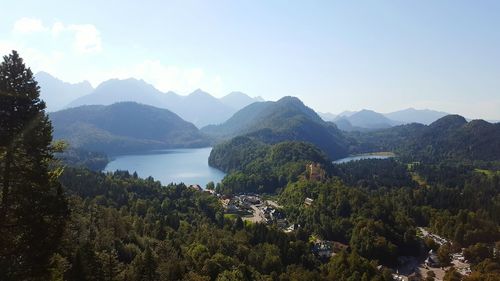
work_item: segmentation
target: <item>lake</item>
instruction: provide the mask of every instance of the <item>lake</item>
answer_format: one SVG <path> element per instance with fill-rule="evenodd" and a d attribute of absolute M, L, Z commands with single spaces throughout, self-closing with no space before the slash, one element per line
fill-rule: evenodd
<path fill-rule="evenodd" d="M 394 157 L 394 155 L 389 153 L 385 154 L 368 154 L 354 155 L 344 158 L 333 161 L 334 164 L 340 164 L 349 162 L 354 161 L 368 159 L 387 159 L 393 157 Z"/>
<path fill-rule="evenodd" d="M 208 158 L 212 148 L 189 149 L 173 149 L 153 151 L 147 153 L 130 155 L 117 156 L 105 167 L 105 171 L 127 170 L 132 174 L 135 170 L 139 176 L 143 178 L 150 176 L 159 181 L 164 185 L 171 183 L 185 183 L 186 185 L 197 184 L 204 188 L 208 182 L 212 181 L 216 183 L 221 181 L 225 173 L 208 165 Z"/>

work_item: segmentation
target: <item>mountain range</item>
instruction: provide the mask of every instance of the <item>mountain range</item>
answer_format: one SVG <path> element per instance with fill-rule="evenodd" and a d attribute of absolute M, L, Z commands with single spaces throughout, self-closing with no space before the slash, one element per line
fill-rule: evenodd
<path fill-rule="evenodd" d="M 339 117 L 335 118 L 333 122 L 342 130 L 346 131 L 350 131 L 359 130 L 357 131 L 369 130 L 387 128 L 400 124 L 399 122 L 390 119 L 381 114 L 371 110 L 360 110 L 362 111 L 355 112 L 349 115 L 340 115 Z"/>
<path fill-rule="evenodd" d="M 236 111 L 243 108 L 248 105 L 255 102 L 263 102 L 264 100 L 263 98 L 259 96 L 254 98 L 252 98 L 245 94 L 241 92 L 232 92 L 227 95 L 219 99 L 222 103 L 236 110 Z"/>
<path fill-rule="evenodd" d="M 94 89 L 88 81 L 73 84 L 62 81 L 45 72 L 40 72 L 35 75 L 41 89 L 41 97 L 46 103 L 48 112 L 52 112 L 66 108 L 75 107 L 82 105 L 110 105 L 117 102 L 130 101 L 167 109 L 177 114 L 185 120 L 194 124 L 199 128 L 209 125 L 215 125 L 223 123 L 239 110 L 252 103 L 265 101 L 260 97 L 253 98 L 241 92 L 232 92 L 221 98 L 216 98 L 199 89 L 186 96 L 179 95 L 171 91 L 167 92 L 161 92 L 145 81 L 132 78 L 126 79 L 111 79 L 103 82 Z M 408 108 L 403 110 L 387 113 L 380 113 L 365 109 L 358 111 L 345 111 L 338 114 L 326 113 L 318 113 L 324 121 L 333 121 L 342 131 L 366 131 L 387 128 L 401 124 L 418 123 L 427 125 L 448 114 L 449 113 L 425 109 Z"/>
<path fill-rule="evenodd" d="M 388 128 L 403 124 L 418 123 L 427 125 L 449 114 L 448 113 L 426 109 L 419 109 L 409 108 L 403 110 L 387 113 L 380 113 L 370 110 L 365 109 L 358 111 L 345 111 L 336 115 L 329 113 L 323 113 L 319 115 L 326 121 L 333 121 L 342 131 L 365 131 Z"/>
<path fill-rule="evenodd" d="M 131 102 L 122 102 L 109 105 L 94 105 L 71 108 L 48 114 L 53 124 L 55 139 L 65 139 L 75 148 L 112 154 L 123 154 L 169 148 L 192 147 L 205 147 L 213 144 L 214 140 L 220 143 L 242 136 L 268 144 L 274 144 L 285 141 L 301 141 L 311 143 L 320 149 L 332 160 L 356 153 L 383 151 L 394 151 L 400 156 L 420 161 L 442 160 L 446 159 L 490 161 L 497 159 L 500 154 L 500 123 L 493 124 L 483 120 L 467 121 L 464 117 L 457 115 L 447 115 L 427 125 L 416 123 L 397 125 L 389 123 L 392 127 L 382 128 L 375 130 L 342 131 L 332 122 L 325 121 L 313 110 L 294 97 L 285 97 L 277 101 L 255 102 L 238 111 L 223 124 L 206 126 L 200 129 L 169 110 Z M 348 118 L 342 117 L 336 121 L 349 120 L 359 126 L 374 126 L 380 124 L 377 120 L 391 121 L 375 112 L 366 110 L 351 114 Z M 201 91 L 189 96 L 200 100 L 207 95 Z M 362 123 L 366 119 L 371 119 L 373 123 Z"/>
<path fill-rule="evenodd" d="M 416 123 L 420 123 L 426 125 L 428 125 L 441 118 L 449 114 L 450 113 L 426 109 L 422 109 L 409 108 L 397 111 L 384 114 L 384 116 L 392 120 L 398 121 L 403 124 Z"/>
<path fill-rule="evenodd" d="M 332 159 L 342 158 L 348 154 L 348 141 L 334 123 L 324 121 L 316 112 L 302 103 L 298 98 L 292 97 L 285 97 L 275 102 L 260 102 L 251 104 L 237 112 L 232 117 L 222 124 L 203 127 L 201 131 L 209 136 L 220 139 L 230 139 L 237 136 L 244 135 L 257 139 L 266 143 L 275 143 L 283 141 L 304 141 L 312 143 L 325 152 Z"/>
<path fill-rule="evenodd" d="M 313 144 L 322 150 L 331 159 L 339 158 L 348 154 L 357 153 L 388 151 L 396 152 L 398 156 L 416 161 L 425 161 L 430 162 L 438 160 L 465 161 L 492 161 L 497 160 L 500 154 L 500 123 L 492 123 L 482 120 L 475 120 L 469 121 L 460 115 L 447 115 L 440 118 L 427 125 L 413 122 L 408 124 L 402 124 L 374 111 L 365 110 L 350 113 L 336 118 L 336 122 L 329 122 L 322 120 L 318 114 L 294 97 L 285 97 L 275 102 L 262 102 L 254 103 L 240 110 L 222 124 L 203 127 L 201 131 L 211 137 L 229 141 L 224 143 L 235 144 L 234 139 L 243 136 L 270 144 L 286 141 L 305 141 Z M 427 116 L 441 114 L 427 110 L 421 111 L 411 109 L 393 114 L 404 117 L 406 113 L 425 112 Z M 344 121 L 356 129 L 349 132 L 340 130 L 337 124 Z"/>
<path fill-rule="evenodd" d="M 160 91 L 144 81 L 132 78 L 126 79 L 111 79 L 103 82 L 94 89 L 87 81 L 76 84 L 66 83 L 44 72 L 40 72 L 35 75 L 41 86 L 41 96 L 46 102 L 48 111 L 52 112 L 65 108 L 77 107 L 83 105 L 109 105 L 119 102 L 130 101 L 167 109 L 199 127 L 211 124 L 217 124 L 222 123 L 243 107 L 257 101 L 263 101 L 262 97 L 252 98 L 242 92 L 233 92 L 219 99 L 199 89 L 186 96 L 182 96 L 170 91 L 165 93 Z"/>
<path fill-rule="evenodd" d="M 310 108 L 304 105 L 297 97 L 285 97 L 275 102 L 255 102 L 238 111 L 228 120 L 222 124 L 207 126 L 200 130 L 171 111 L 133 102 L 121 102 L 110 105 L 86 105 L 63 110 L 48 114 L 54 127 L 54 138 L 66 140 L 74 148 L 90 151 L 104 152 L 108 154 L 123 154 L 168 148 L 209 146 L 215 140 L 226 140 L 242 135 L 265 143 L 272 144 L 284 141 L 305 141 L 313 144 L 322 150 L 332 159 L 342 158 L 348 154 L 348 141 L 334 123 L 324 121 Z M 201 100 L 207 95 L 201 91 L 189 96 Z"/>
<path fill-rule="evenodd" d="M 74 100 L 89 94 L 94 90 L 90 83 L 87 80 L 79 83 L 73 84 L 62 81 L 45 72 L 39 72 L 35 74 L 35 78 L 39 85 L 41 90 L 40 94 L 40 98 L 45 101 L 47 107 L 47 111 L 51 112 L 63 109 L 71 102 Z"/>
<path fill-rule="evenodd" d="M 120 102 L 108 106 L 100 105 L 93 105 L 76 107 L 48 114 L 54 128 L 54 139 L 65 140 L 74 148 L 107 153 L 108 154 L 121 154 L 171 148 L 204 147 L 209 146 L 210 142 L 193 124 L 185 121 L 174 113 L 168 110 L 131 102 Z"/>
<path fill-rule="evenodd" d="M 459 115 L 448 115 L 439 119 L 428 125 L 415 123 L 397 126 L 391 128 L 362 133 L 351 133 L 352 138 L 356 140 L 357 144 L 352 145 L 357 149 L 356 153 L 360 153 L 378 151 L 394 151 L 401 157 L 419 161 L 433 162 L 442 160 L 471 161 L 497 161 L 500 154 L 500 123 L 492 123 L 482 120 L 476 120 L 468 121 L 463 117 Z"/>

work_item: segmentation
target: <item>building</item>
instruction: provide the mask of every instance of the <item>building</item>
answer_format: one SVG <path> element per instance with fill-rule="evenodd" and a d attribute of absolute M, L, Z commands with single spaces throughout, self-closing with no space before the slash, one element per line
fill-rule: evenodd
<path fill-rule="evenodd" d="M 305 198 L 304 203 L 307 207 L 308 206 L 312 205 L 312 204 L 314 200 L 310 198 L 306 197 L 308 198 Z"/>
<path fill-rule="evenodd" d="M 193 185 L 190 185 L 189 188 L 190 188 L 197 191 L 203 191 L 203 190 L 201 186 L 197 184 Z"/>
<path fill-rule="evenodd" d="M 332 243 L 328 241 L 319 240 L 314 243 L 312 250 L 312 252 L 320 258 L 323 259 L 327 259 L 333 256 L 334 254 Z"/>
<path fill-rule="evenodd" d="M 436 253 L 431 249 L 428 254 L 428 256 L 426 260 L 425 259 L 425 264 L 430 267 L 439 267 L 440 264 L 439 259 Z"/>

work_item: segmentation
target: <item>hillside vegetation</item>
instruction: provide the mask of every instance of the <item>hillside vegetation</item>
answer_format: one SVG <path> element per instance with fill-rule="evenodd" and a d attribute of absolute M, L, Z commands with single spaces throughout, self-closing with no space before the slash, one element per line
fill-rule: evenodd
<path fill-rule="evenodd" d="M 266 143 L 271 144 L 286 141 L 302 141 L 312 143 L 322 150 L 332 159 L 342 158 L 348 154 L 348 142 L 342 133 L 333 123 L 324 121 L 311 109 L 306 106 L 298 99 L 294 97 L 285 97 L 275 102 L 254 103 L 242 109 L 227 121 L 221 125 L 202 128 L 202 132 L 214 137 L 226 139 L 240 135 L 247 135 Z"/>
<path fill-rule="evenodd" d="M 216 167 L 228 173 L 229 173 L 223 180 L 218 189 L 219 192 L 227 194 L 235 194 L 243 192 L 274 193 L 278 189 L 283 187 L 289 182 L 296 181 L 300 176 L 306 176 L 307 166 L 313 163 L 319 165 L 324 169 L 331 169 L 331 163 L 323 152 L 313 145 L 303 142 L 283 142 L 271 145 L 266 144 L 258 140 L 248 137 L 237 137 L 229 141 L 217 146 L 212 151 L 209 158 L 209 165 Z"/>
<path fill-rule="evenodd" d="M 167 110 L 130 102 L 125 102 L 104 106 L 82 106 L 49 114 L 54 128 L 54 138 L 65 140 L 73 147 L 93 151 L 104 152 L 110 154 L 119 154 L 158 149 L 189 147 L 204 147 L 210 145 L 208 139 L 192 124 L 183 120 L 175 114 Z"/>

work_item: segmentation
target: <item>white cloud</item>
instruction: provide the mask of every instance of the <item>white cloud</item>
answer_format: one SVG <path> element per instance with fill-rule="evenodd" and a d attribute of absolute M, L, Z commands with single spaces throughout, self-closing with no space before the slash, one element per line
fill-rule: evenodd
<path fill-rule="evenodd" d="M 53 37 L 58 37 L 61 32 L 65 30 L 65 28 L 64 24 L 58 21 L 53 24 L 51 30 Z"/>
<path fill-rule="evenodd" d="M 44 52 L 35 48 L 22 45 L 14 42 L 4 41 L 0 41 L 0 55 L 8 55 L 14 50 L 18 51 L 21 56 L 26 64 L 35 72 L 42 70 L 49 72 L 55 72 L 58 68 L 58 64 L 63 60 L 65 56 L 62 52 L 58 51 L 54 51 Z"/>
<path fill-rule="evenodd" d="M 73 42 L 72 47 L 73 51 L 80 54 L 85 53 L 89 53 L 100 52 L 102 49 L 101 39 L 99 30 L 93 24 L 65 24 L 59 21 L 53 23 L 50 28 L 44 25 L 40 19 L 30 18 L 21 18 L 15 22 L 12 32 L 17 35 L 29 36 L 30 33 L 39 32 L 49 34 L 49 31 L 52 35 L 52 38 L 47 38 L 47 40 L 55 40 L 64 39 L 65 36 L 69 36 Z"/>
<path fill-rule="evenodd" d="M 82 53 L 98 52 L 102 50 L 101 46 L 101 42 L 100 33 L 95 26 L 90 24 L 76 25 L 73 24 L 68 26 L 65 30 L 73 31 L 75 38 L 74 43 L 74 47 L 77 52 Z"/>
<path fill-rule="evenodd" d="M 102 46 L 101 42 L 100 33 L 98 29 L 94 25 L 90 24 L 74 24 L 66 25 L 58 21 L 53 24 L 51 30 L 52 36 L 55 38 L 59 38 L 61 34 L 66 33 L 71 33 L 74 38 L 73 43 L 73 47 L 76 52 L 81 53 L 85 53 L 98 52 L 102 50 Z"/>
<path fill-rule="evenodd" d="M 41 71 L 46 71 L 68 82 L 78 82 L 82 80 L 88 80 L 95 86 L 104 81 L 113 78 L 125 79 L 132 77 L 144 80 L 162 91 L 174 91 L 180 94 L 187 94 L 198 88 L 202 89 L 216 95 L 221 93 L 222 84 L 220 75 L 210 75 L 201 68 L 197 67 L 186 67 L 179 65 L 166 64 L 158 60 L 152 60 L 146 59 L 137 61 L 135 57 L 131 61 L 123 60 L 117 61 L 112 57 L 103 57 L 101 36 L 97 27 L 91 24 L 69 24 L 58 21 L 48 24 L 36 19 L 22 18 L 15 22 L 10 38 L 0 38 L 0 51 L 1 55 L 9 54 L 12 50 L 17 50 L 34 72 Z M 81 55 L 90 53 L 100 56 L 105 63 L 88 64 L 88 57 Z M 74 65 L 81 65 L 86 68 L 75 68 Z"/>
<path fill-rule="evenodd" d="M 13 31 L 14 33 L 19 34 L 37 32 L 47 31 L 48 30 L 43 24 L 41 20 L 33 18 L 29 18 L 23 17 L 15 22 L 14 24 Z"/>

